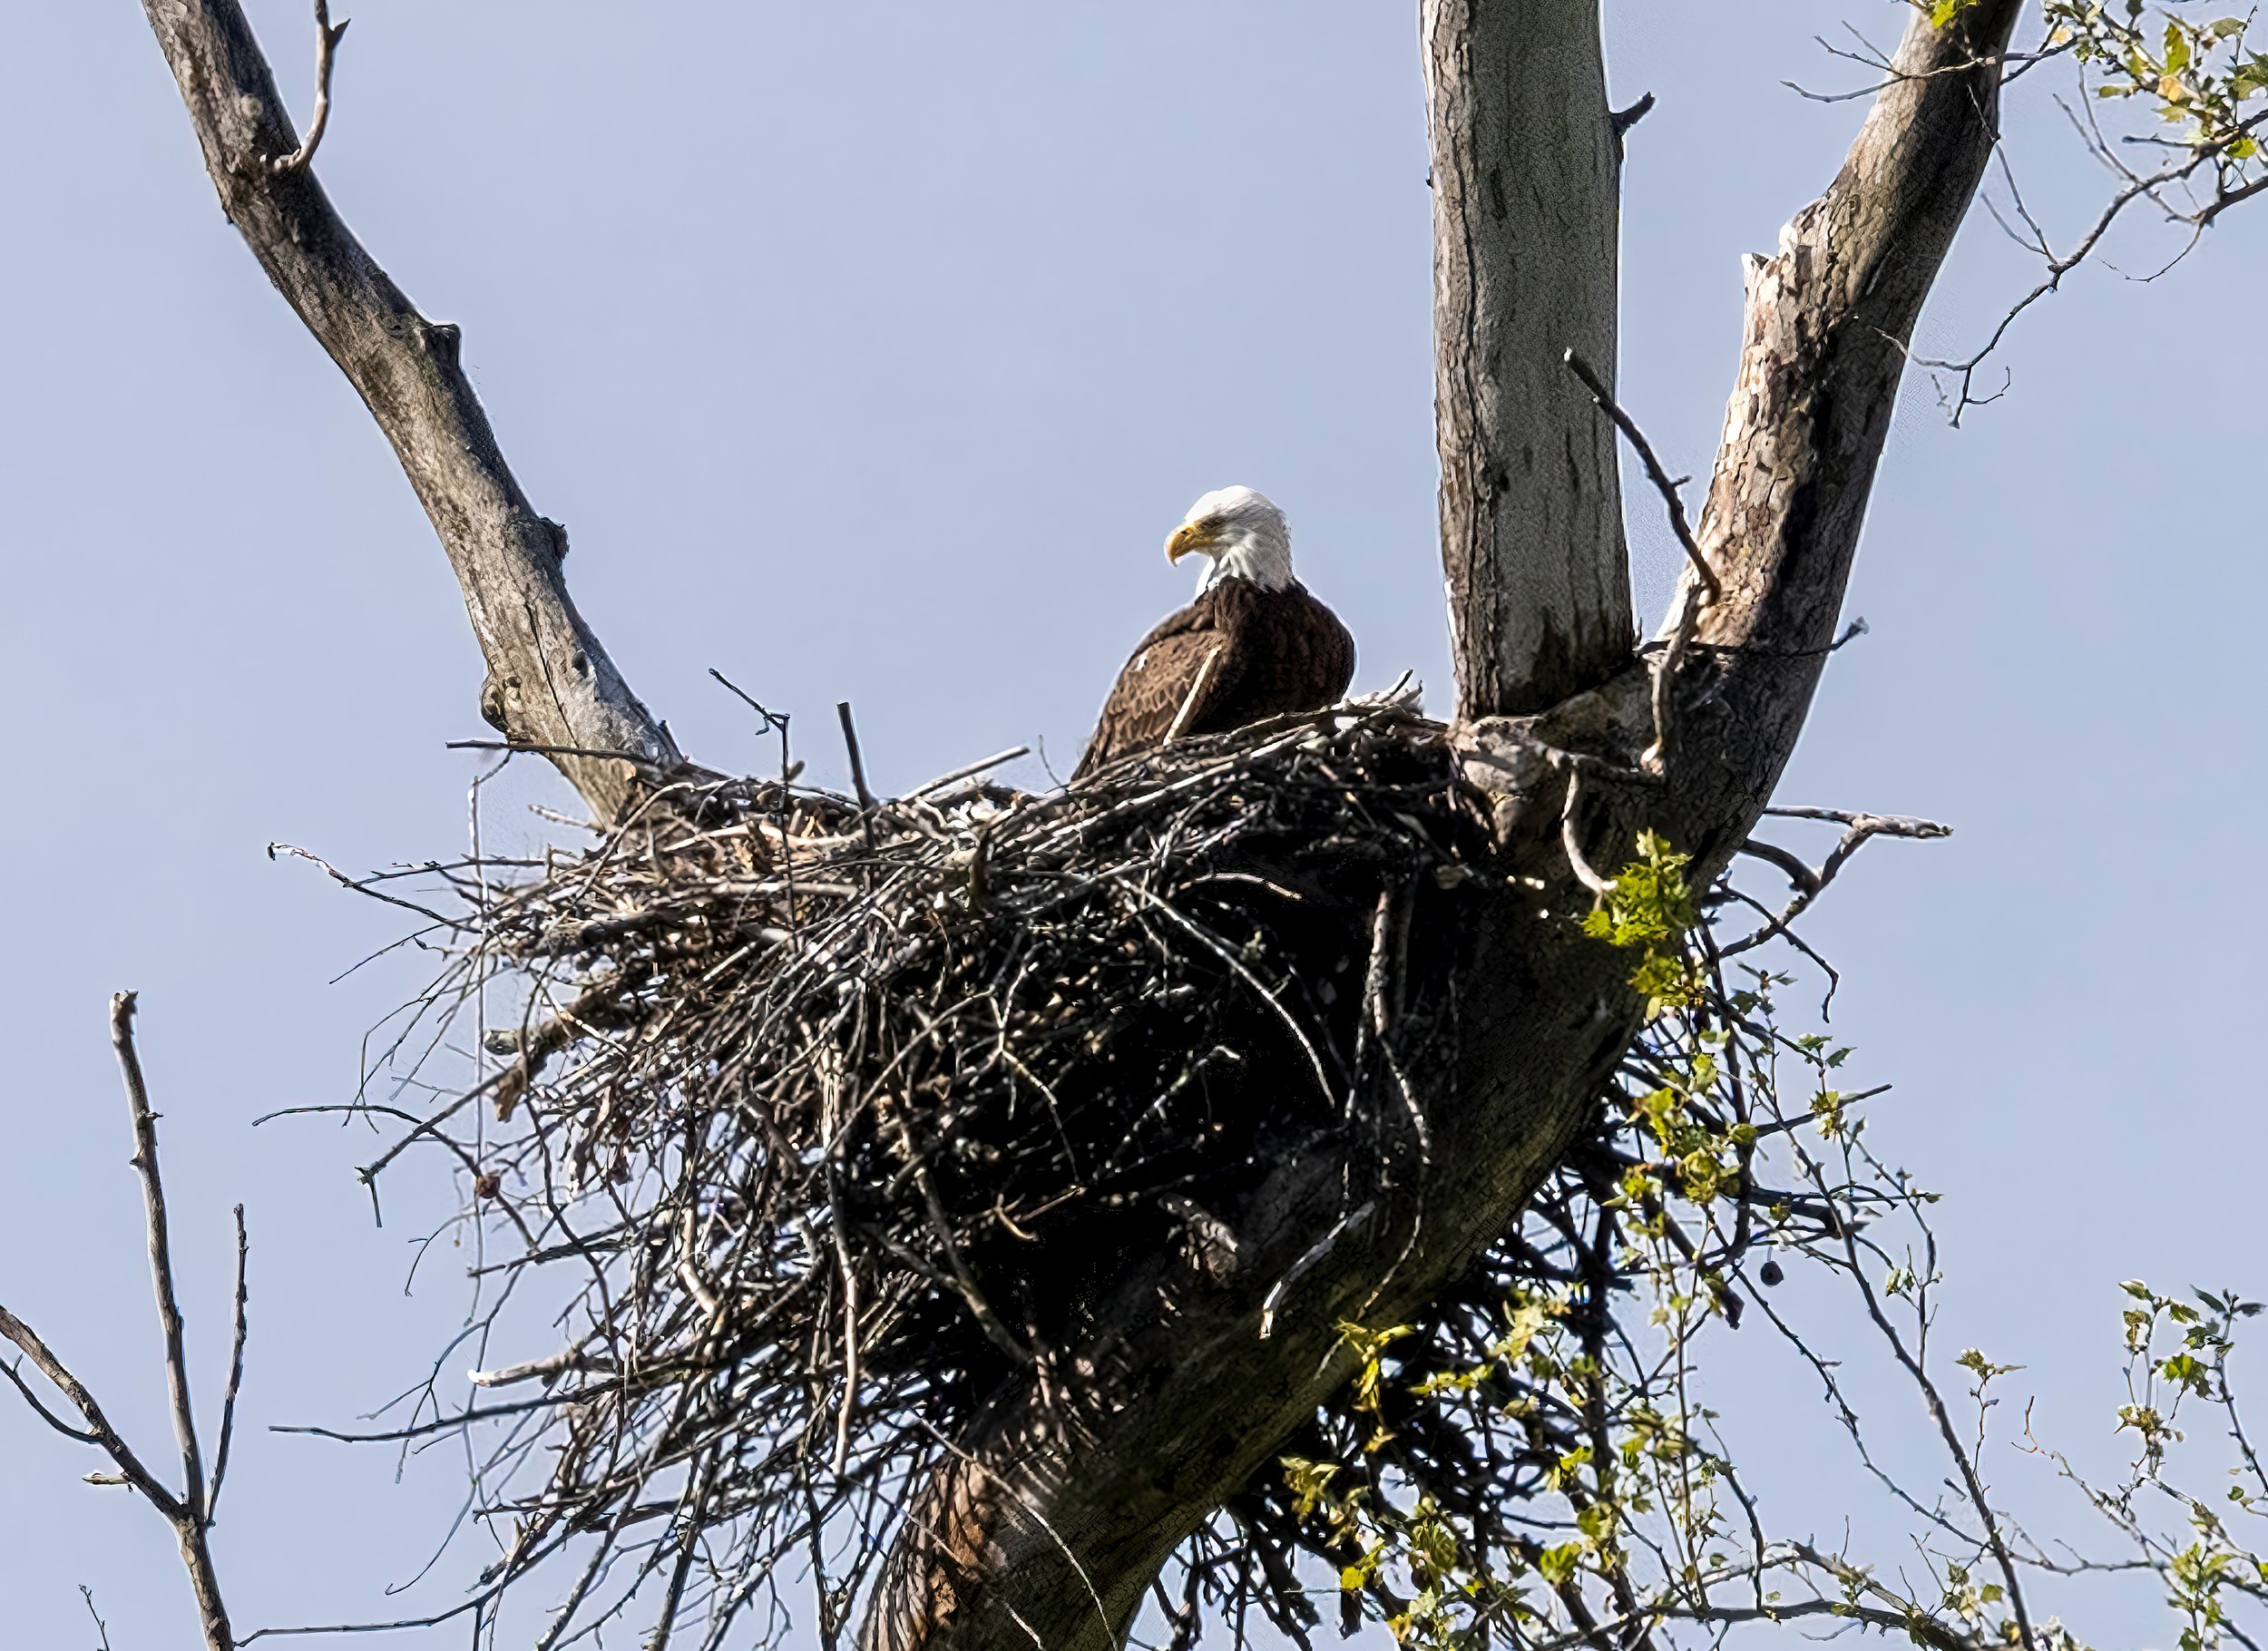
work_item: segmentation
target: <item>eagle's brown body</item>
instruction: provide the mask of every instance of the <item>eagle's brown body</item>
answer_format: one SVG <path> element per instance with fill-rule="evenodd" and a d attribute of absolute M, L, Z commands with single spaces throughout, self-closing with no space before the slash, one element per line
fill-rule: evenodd
<path fill-rule="evenodd" d="M 1272 591 L 1243 577 L 1218 578 L 1189 605 L 1159 622 L 1139 645 L 1109 697 L 1073 779 L 1081 778 L 1117 758 L 1180 738 L 1227 731 L 1269 717 L 1322 708 L 1343 698 L 1352 679 L 1354 662 L 1354 639 L 1334 613 L 1296 581 Z"/>

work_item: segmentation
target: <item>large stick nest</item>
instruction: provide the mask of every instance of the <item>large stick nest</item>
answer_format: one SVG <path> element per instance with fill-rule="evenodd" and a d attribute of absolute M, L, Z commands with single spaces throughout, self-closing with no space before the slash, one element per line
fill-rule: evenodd
<path fill-rule="evenodd" d="M 508 1061 L 481 1089 L 505 1126 L 457 1146 L 489 1223 L 517 1229 L 506 1284 L 536 1266 L 573 1283 L 556 1353 L 480 1377 L 506 1431 L 487 1480 L 518 1526 L 505 1578 L 580 1533 L 607 1532 L 580 1597 L 631 1550 L 638 1577 L 669 1572 L 679 1541 L 613 1542 L 652 1519 L 706 1546 L 736 1519 L 744 1589 L 789 1541 L 852 1528 L 850 1588 L 914 1474 L 1006 1382 L 1053 1392 L 1131 1259 L 1217 1238 L 1279 1154 L 1331 1150 L 1356 1167 L 1350 1205 L 1416 1161 L 1426 1131 L 1401 1060 L 1427 1038 L 1422 994 L 1407 993 L 1413 903 L 1490 855 L 1485 804 L 1460 785 L 1443 729 L 1390 700 L 1180 745 L 1120 764 L 1075 790 L 1025 796 L 978 780 L 872 806 L 770 780 L 677 783 L 587 854 L 449 871 L 471 911 L 446 999 L 463 1011 L 504 976 L 524 1012 L 519 1030 L 485 1038 Z"/>

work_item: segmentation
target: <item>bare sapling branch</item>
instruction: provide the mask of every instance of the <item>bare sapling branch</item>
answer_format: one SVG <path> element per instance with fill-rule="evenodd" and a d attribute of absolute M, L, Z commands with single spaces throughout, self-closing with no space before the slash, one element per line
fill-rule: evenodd
<path fill-rule="evenodd" d="M 176 1297 L 170 1246 L 170 1232 L 158 1155 L 156 1123 L 133 1040 L 132 1018 L 137 1004 L 134 992 L 114 994 L 110 1016 L 111 1036 L 129 1099 L 135 1146 L 132 1162 L 143 1187 L 152 1275 L 164 1350 L 170 1403 L 182 1464 L 184 1505 L 201 1520 L 205 1510 L 204 1461 L 198 1442 L 188 1373 L 183 1325 Z"/>
<path fill-rule="evenodd" d="M 5 1307 L 0 1307 L 0 1332 L 78 1414 L 84 1427 L 73 1426 L 47 1406 L 14 1365 L 2 1372 L 35 1414 L 61 1435 L 103 1451 L 115 1472 L 86 1476 L 89 1483 L 122 1485 L 140 1492 L 173 1527 L 197 1601 L 206 1651 L 238 1651 L 208 1542 L 213 1510 L 226 1461 L 244 1363 L 249 1244 L 240 1206 L 237 1208 L 238 1261 L 231 1363 L 217 1457 L 210 1479 L 198 1444 L 190 1390 L 185 1343 L 175 1287 L 166 1204 L 157 1150 L 156 1121 L 133 1040 L 134 993 L 115 994 L 111 1008 L 112 1040 L 125 1080 L 135 1144 L 132 1164 L 142 1184 L 149 1248 L 174 1425 L 182 1457 L 183 1490 L 177 1494 L 159 1480 L 110 1421 L 93 1393 L 34 1330 Z"/>
<path fill-rule="evenodd" d="M 226 1386 L 210 1483 L 206 1500 L 206 1520 L 209 1525 L 216 1519 L 221 1489 L 230 1460 L 236 1417 L 236 1409 L 243 1379 L 248 1333 L 248 1290 L 249 1239 L 242 1204 L 232 1210 L 237 1237 L 237 1272 L 232 1310 L 230 1365 Z"/>
<path fill-rule="evenodd" d="M 107 1632 L 107 1624 L 101 1617 L 95 1605 L 92 1589 L 85 1585 L 81 1585 L 80 1588 L 86 1608 L 97 1629 L 100 1651 L 111 1651 L 111 1644 Z"/>

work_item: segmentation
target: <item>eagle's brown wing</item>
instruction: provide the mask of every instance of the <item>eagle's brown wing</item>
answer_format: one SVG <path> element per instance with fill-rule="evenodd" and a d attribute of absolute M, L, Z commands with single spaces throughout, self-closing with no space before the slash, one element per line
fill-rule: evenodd
<path fill-rule="evenodd" d="M 1211 590 L 1193 603 L 1165 619 L 1142 640 L 1121 671 L 1101 711 L 1085 753 L 1072 777 L 1077 781 L 1121 756 L 1163 744 L 1180 720 L 1183 731 L 1208 728 L 1213 719 L 1209 714 L 1231 688 L 1228 654 L 1233 639 L 1221 624 L 1220 605 Z"/>

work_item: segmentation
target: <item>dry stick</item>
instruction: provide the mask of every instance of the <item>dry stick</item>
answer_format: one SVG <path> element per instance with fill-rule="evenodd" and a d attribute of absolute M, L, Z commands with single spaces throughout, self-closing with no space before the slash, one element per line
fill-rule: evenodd
<path fill-rule="evenodd" d="M 860 1305 L 855 1268 L 849 1249 L 840 1177 L 840 1071 L 822 1055 L 818 1066 L 826 1142 L 822 1164 L 834 1253 L 844 1291 L 844 1391 L 836 1420 L 832 1467 L 838 1479 L 846 1472 L 854 1417 L 860 1384 L 858 1334 Z"/>
<path fill-rule="evenodd" d="M 136 1150 L 129 1164 L 138 1171 L 143 1186 L 153 1286 L 164 1343 L 170 1402 L 184 1472 L 184 1504 L 200 1517 L 205 1504 L 204 1467 L 197 1438 L 188 1376 L 182 1319 L 177 1303 L 170 1251 L 170 1235 L 158 1159 L 156 1123 L 133 1041 L 132 1021 L 137 1005 L 134 992 L 119 992 L 111 1001 L 111 1035 L 129 1098 Z"/>
<path fill-rule="evenodd" d="M 1640 757 L 1640 767 L 1648 773 L 1660 774 L 1670 734 L 1671 688 L 1694 635 L 1702 608 L 1721 599 L 1722 585 L 1697 542 L 1686 517 L 1677 483 L 1671 478 L 1635 420 L 1616 401 L 1594 370 L 1571 348 L 1562 355 L 1565 363 L 1637 452 L 1649 480 L 1664 500 L 1670 524 L 1700 583 L 1688 588 L 1668 650 L 1655 674 L 1652 686 L 1652 708 L 1656 736 L 1653 747 Z"/>
<path fill-rule="evenodd" d="M 861 809 L 863 835 L 869 852 L 878 851 L 874 816 L 877 803 L 868 786 L 850 701 L 837 702 L 838 717 L 846 742 L 855 790 Z"/>
<path fill-rule="evenodd" d="M 101 1651 L 112 1651 L 107 1633 L 107 1626 L 95 1607 L 91 1588 L 82 1583 L 80 1589 L 87 1608 L 97 1627 Z"/>
<path fill-rule="evenodd" d="M 656 758 L 632 752 L 610 750 L 599 747 L 490 739 L 466 739 L 444 742 L 445 749 L 595 758 L 617 761 L 666 775 L 686 766 L 681 760 Z"/>
<path fill-rule="evenodd" d="M 95 1398 L 31 1327 L 0 1306 L 0 1332 L 66 1400 L 85 1423 L 83 1430 L 71 1426 L 45 1408 L 13 1367 L 0 1369 L 40 1418 L 66 1437 L 100 1448 L 117 1470 L 115 1475 L 88 1475 L 90 1483 L 127 1485 L 139 1491 L 172 1525 L 198 1600 L 207 1651 L 237 1651 L 206 1538 L 212 1513 L 189 1406 L 185 1351 L 173 1282 L 163 1193 L 156 1148 L 155 1120 L 132 1042 L 133 993 L 119 993 L 112 1000 L 112 1036 L 126 1080 L 137 1142 L 133 1164 L 143 1183 L 153 1278 L 166 1345 L 167 1373 L 184 1461 L 186 1493 L 178 1497 L 161 1483 L 112 1424 Z M 240 1210 L 236 1340 L 223 1440 L 231 1430 L 233 1404 L 242 1369 L 245 1258 L 249 1253 Z"/>
<path fill-rule="evenodd" d="M 233 1651 L 234 1641 L 206 1539 L 210 1519 L 203 1462 L 196 1435 L 182 1325 L 175 1292 L 164 1197 L 159 1163 L 156 1122 L 133 1039 L 132 1022 L 137 996 L 130 992 L 114 994 L 111 1011 L 112 1039 L 129 1098 L 136 1146 L 132 1163 L 142 1180 L 153 1285 L 164 1339 L 169 1393 L 183 1466 L 184 1490 L 174 1521 L 184 1563 L 190 1570 L 209 1643 L 214 1651 Z"/>
<path fill-rule="evenodd" d="M 65 1436 L 98 1446 L 119 1470 L 116 1478 L 105 1477 L 95 1482 L 127 1484 L 142 1494 L 169 1520 L 178 1522 L 186 1513 L 180 1500 L 156 1480 L 109 1421 L 93 1396 L 31 1328 L 5 1307 L 0 1307 L 0 1334 L 19 1348 L 35 1369 L 61 1392 L 87 1424 L 84 1431 L 68 1426 L 40 1403 L 11 1365 L 5 1371 L 37 1414 Z"/>
<path fill-rule="evenodd" d="M 1606 898 L 1614 894 L 1615 883 L 1600 875 L 1589 863 L 1581 849 L 1578 821 L 1583 770 L 1580 766 L 1569 766 L 1565 800 L 1561 815 L 1562 846 L 1571 870 L 1579 881 L 1596 896 Z"/>
<path fill-rule="evenodd" d="M 904 795 L 908 800 L 923 797 L 965 779 L 969 779 L 996 767 L 1031 754 L 1030 746 L 1018 746 L 974 763 L 963 766 L 922 785 Z"/>
<path fill-rule="evenodd" d="M 1830 821 L 1846 826 L 1845 834 L 1818 869 L 1812 868 L 1790 850 L 1753 838 L 1744 841 L 1739 851 L 1767 861 L 1786 874 L 1796 894 L 1788 905 L 1759 930 L 1723 949 L 1723 956 L 1738 955 L 1787 932 L 1789 925 L 1816 900 L 1852 856 L 1876 835 L 1927 841 L 1950 836 L 1952 827 L 1929 820 L 1803 806 L 1777 806 L 1765 811 L 1772 816 Z"/>
<path fill-rule="evenodd" d="M 1637 452 L 1648 477 L 1665 501 L 1672 529 L 1712 600 L 1721 595 L 1721 585 L 1693 535 L 1677 487 L 1636 422 L 1616 401 L 1591 367 L 1573 349 L 1564 351 L 1563 361 Z"/>
<path fill-rule="evenodd" d="M 205 1509 L 205 1524 L 212 1524 L 230 1458 L 235 1421 L 236 1408 L 244 1373 L 244 1359 L 248 1333 L 248 1288 L 249 1239 L 242 1204 L 233 1207 L 238 1244 L 237 1275 L 232 1314 L 230 1366 L 225 1392 L 210 1485 Z"/>
<path fill-rule="evenodd" d="M 1215 669 L 1222 650 L 1217 645 L 1207 654 L 1161 743 L 1170 745 L 1182 736 L 1192 718 L 1195 708 Z"/>
<path fill-rule="evenodd" d="M 314 0 L 314 12 L 318 26 L 317 96 L 308 132 L 298 149 L 290 155 L 275 158 L 270 166 L 279 176 L 305 171 L 310 164 L 326 132 L 331 108 L 331 84 L 337 48 L 351 20 L 343 21 L 334 27 L 330 24 L 327 0 Z"/>

